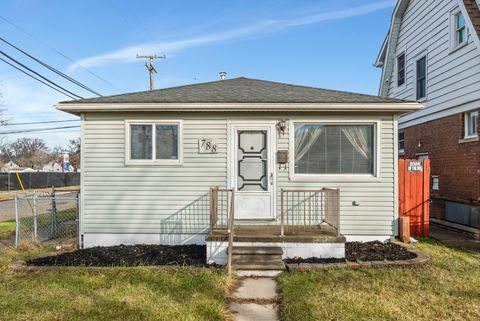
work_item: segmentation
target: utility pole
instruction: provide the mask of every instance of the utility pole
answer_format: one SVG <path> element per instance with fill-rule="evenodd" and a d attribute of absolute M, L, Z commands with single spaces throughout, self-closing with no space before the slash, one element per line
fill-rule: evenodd
<path fill-rule="evenodd" d="M 154 73 L 158 73 L 157 72 L 154 67 L 154 60 L 157 59 L 166 59 L 166 56 L 164 55 L 160 56 L 154 55 L 145 56 L 141 56 L 137 54 L 136 58 L 149 59 L 149 64 L 145 63 L 145 66 L 149 72 L 150 78 L 150 90 L 154 90 Z"/>

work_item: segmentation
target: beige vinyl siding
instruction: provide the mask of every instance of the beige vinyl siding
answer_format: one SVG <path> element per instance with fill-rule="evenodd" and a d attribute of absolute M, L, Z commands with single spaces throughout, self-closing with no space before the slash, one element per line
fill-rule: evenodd
<path fill-rule="evenodd" d="M 480 50 L 476 46 L 471 35 L 469 37 L 466 45 L 454 51 L 450 50 L 450 18 L 452 10 L 458 7 L 458 2 L 454 0 L 431 0 L 427 1 L 419 0 L 411 0 L 402 19 L 398 39 L 395 39 L 396 50 L 395 55 L 406 50 L 406 87 L 396 87 L 396 56 L 389 58 L 395 60 L 395 66 L 389 78 L 390 82 L 387 97 L 411 100 L 416 100 L 416 81 L 415 77 L 416 59 L 425 53 L 427 57 L 427 98 L 425 102 L 425 109 L 408 114 L 400 119 L 401 127 L 408 126 L 417 118 L 429 116 L 428 120 L 432 119 L 436 113 L 480 99 Z M 451 110 L 451 114 L 462 111 Z M 437 118 L 446 114 L 442 113 Z M 469 33 L 475 32 L 469 29 Z"/>
<path fill-rule="evenodd" d="M 229 120 L 276 120 L 284 118 L 290 119 L 328 121 L 356 120 L 360 122 L 371 121 L 380 121 L 380 140 L 378 144 L 380 151 L 380 177 L 374 181 L 328 182 L 293 182 L 289 180 L 288 169 L 277 169 L 277 219 L 279 214 L 280 188 L 315 188 L 328 187 L 341 189 L 341 215 L 342 233 L 352 235 L 394 235 L 394 127 L 393 114 L 384 116 L 344 114 L 337 115 L 308 113 L 304 115 L 261 113 L 229 114 L 225 117 L 218 113 L 89 113 L 84 116 L 82 127 L 82 198 L 82 233 L 130 233 L 147 234 L 160 232 L 160 222 L 207 195 L 211 186 L 227 186 L 227 129 Z M 144 120 L 183 119 L 183 165 L 125 165 L 125 120 Z M 198 142 L 199 138 L 214 138 L 218 144 L 218 154 L 198 154 Z M 277 134 L 277 149 L 289 149 L 289 136 L 287 131 L 284 135 Z M 360 206 L 352 206 L 353 201 L 359 202 Z M 206 207 L 202 215 L 208 215 Z"/>

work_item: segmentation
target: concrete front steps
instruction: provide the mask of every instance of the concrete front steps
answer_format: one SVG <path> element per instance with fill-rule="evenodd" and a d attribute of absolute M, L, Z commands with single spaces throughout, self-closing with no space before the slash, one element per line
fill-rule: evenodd
<path fill-rule="evenodd" d="M 283 251 L 281 247 L 275 246 L 234 246 L 232 249 L 232 267 L 236 274 L 242 276 L 275 276 L 285 270 L 285 266 L 282 259 Z"/>

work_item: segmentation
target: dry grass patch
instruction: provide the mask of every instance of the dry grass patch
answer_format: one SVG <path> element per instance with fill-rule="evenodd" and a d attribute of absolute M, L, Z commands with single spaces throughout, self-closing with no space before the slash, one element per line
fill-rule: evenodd
<path fill-rule="evenodd" d="M 232 281 L 223 270 L 215 270 L 195 268 L 154 269 L 150 268 L 103 268 L 99 269 L 79 268 L 68 268 L 31 272 L 14 272 L 7 266 L 17 259 L 42 253 L 52 249 L 30 247 L 19 250 L 10 249 L 0 250 L 0 320 L 206 320 L 225 320 L 224 300 Z"/>
<path fill-rule="evenodd" d="M 281 291 L 282 316 L 286 320 L 436 320 L 480 320 L 480 254 L 447 247 L 433 240 L 423 240 L 417 247 L 432 256 L 432 263 L 418 268 L 388 268 L 374 269 L 364 268 L 356 270 L 336 269 L 321 272 L 289 273 L 282 274 L 279 279 Z"/>

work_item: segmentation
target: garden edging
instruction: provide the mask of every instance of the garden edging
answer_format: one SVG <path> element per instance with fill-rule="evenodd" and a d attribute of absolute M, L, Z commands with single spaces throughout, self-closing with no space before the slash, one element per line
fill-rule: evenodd
<path fill-rule="evenodd" d="M 314 270 L 317 271 L 321 271 L 336 268 L 358 269 L 364 267 L 378 268 L 385 267 L 415 267 L 424 265 L 430 262 L 431 258 L 429 255 L 415 248 L 396 241 L 391 242 L 406 248 L 410 252 L 416 255 L 416 257 L 408 260 L 382 261 L 365 261 L 334 263 L 285 263 L 288 272 L 302 272 Z"/>

